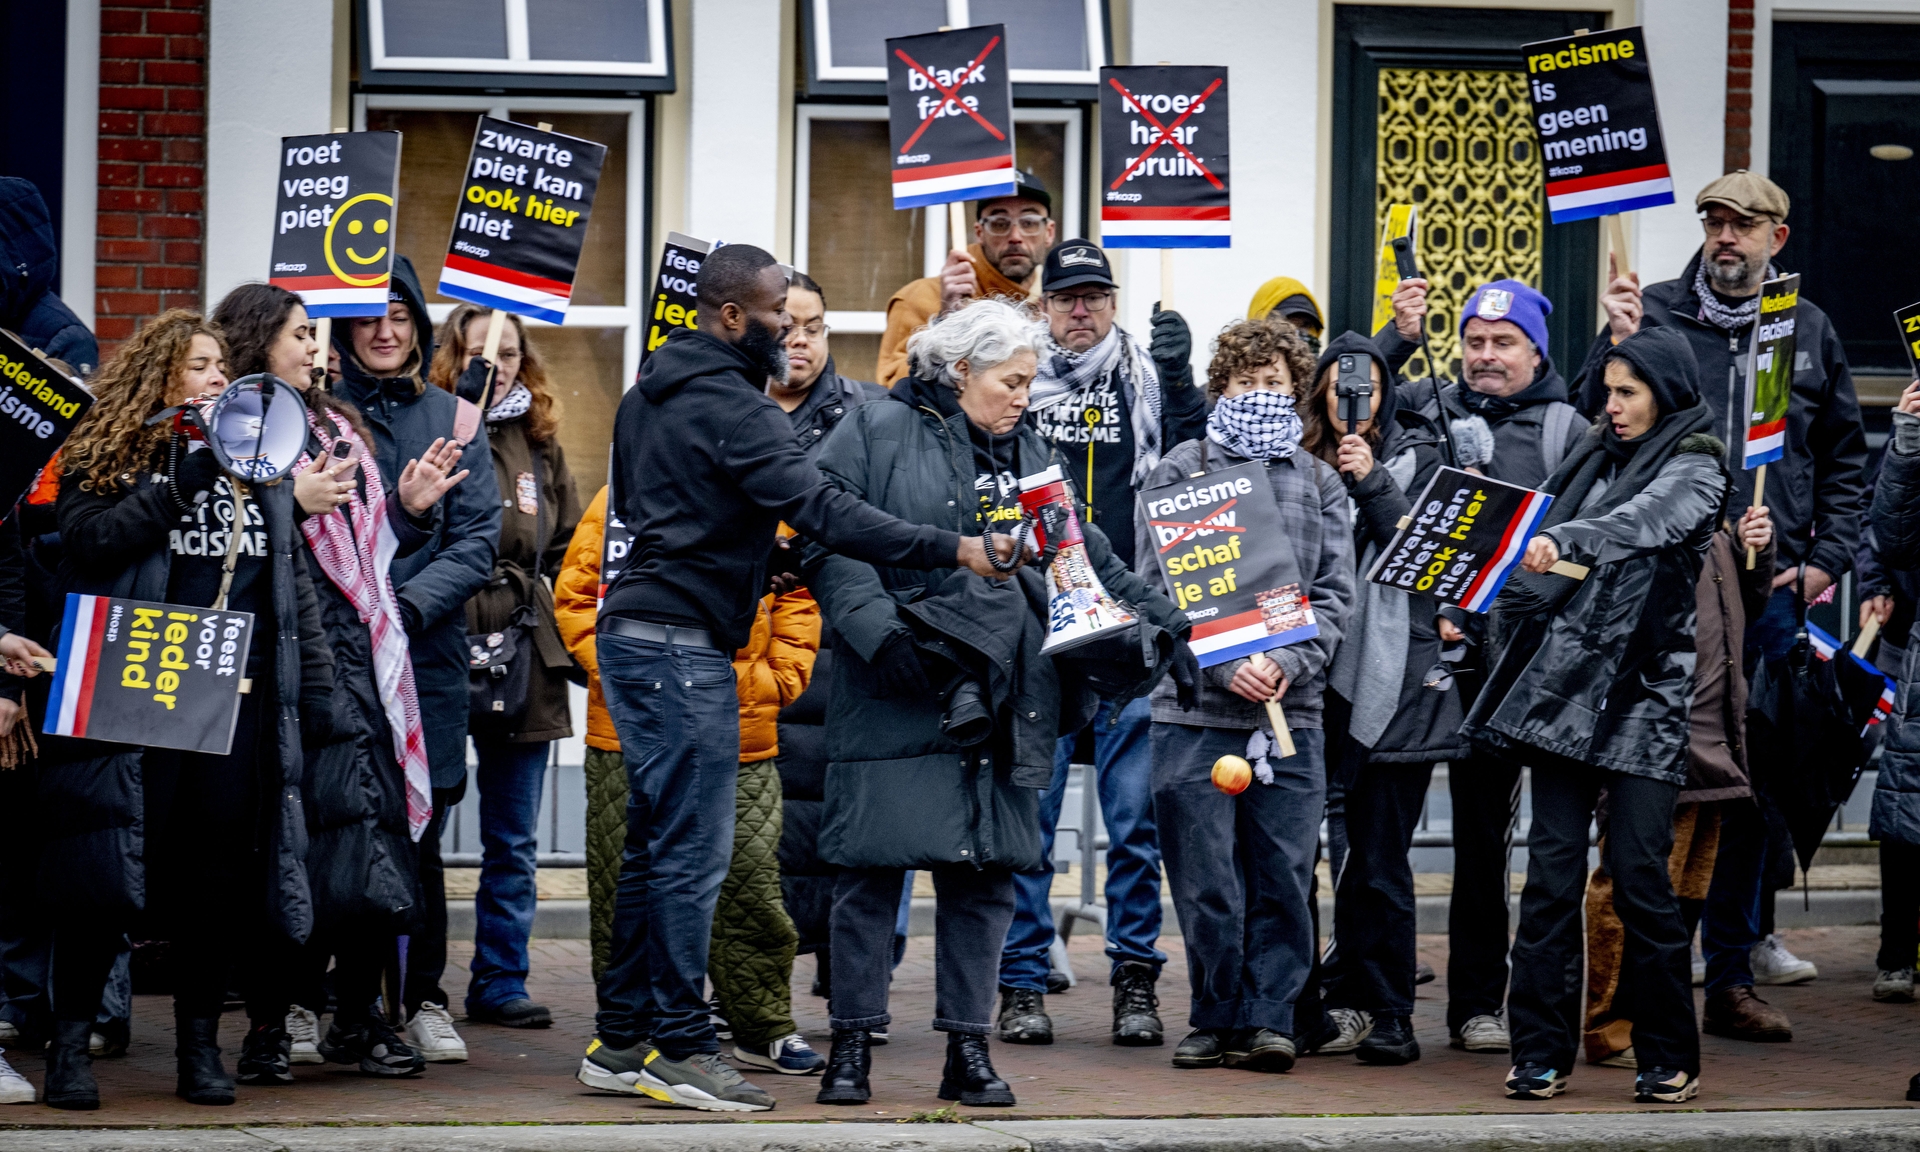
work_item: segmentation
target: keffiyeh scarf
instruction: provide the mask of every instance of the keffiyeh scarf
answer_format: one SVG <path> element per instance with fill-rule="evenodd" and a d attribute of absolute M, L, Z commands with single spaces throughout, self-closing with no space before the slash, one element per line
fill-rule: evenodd
<path fill-rule="evenodd" d="M 1121 327 L 1114 325 L 1102 341 L 1082 353 L 1070 353 L 1048 338 L 1040 360 L 1039 371 L 1031 387 L 1029 409 L 1036 412 L 1085 394 L 1118 370 L 1120 385 L 1128 394 L 1135 457 L 1130 481 L 1137 487 L 1142 484 L 1161 460 L 1162 392 L 1153 359 Z"/>
<path fill-rule="evenodd" d="M 1271 460 L 1291 456 L 1302 436 L 1302 423 L 1295 410 L 1293 397 L 1265 389 L 1251 391 L 1218 402 L 1208 419 L 1208 438 L 1234 454 L 1248 459 Z"/>
<path fill-rule="evenodd" d="M 356 611 L 371 635 L 372 671 L 405 781 L 407 817 L 411 839 L 418 842 L 433 814 L 430 776 L 415 680 L 403 623 L 388 572 L 399 542 L 387 521 L 386 492 L 371 452 L 338 414 L 309 411 L 309 425 L 322 447 L 330 451 L 335 441 L 343 438 L 359 448 L 365 497 L 356 487 L 347 504 L 327 514 L 306 517 L 300 527 L 323 571 Z M 304 469 L 312 458 L 304 454 L 297 467 Z"/>
<path fill-rule="evenodd" d="M 516 382 L 504 397 L 486 411 L 485 420 L 490 424 L 503 422 L 524 415 L 531 407 L 531 393 L 523 383 Z"/>
<path fill-rule="evenodd" d="M 1760 296 L 1758 292 L 1735 307 L 1728 307 L 1712 290 L 1706 267 L 1707 259 L 1704 252 L 1697 264 L 1693 288 L 1700 302 L 1698 318 L 1728 332 L 1734 332 L 1752 323 L 1758 315 Z M 1762 279 L 1777 278 L 1778 272 L 1770 263 Z"/>

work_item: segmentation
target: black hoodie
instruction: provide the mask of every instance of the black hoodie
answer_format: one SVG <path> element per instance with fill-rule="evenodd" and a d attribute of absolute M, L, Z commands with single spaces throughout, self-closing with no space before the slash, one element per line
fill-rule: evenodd
<path fill-rule="evenodd" d="M 766 563 L 779 522 L 850 558 L 890 567 L 932 569 L 954 566 L 959 543 L 958 533 L 899 521 L 830 484 L 798 446 L 789 416 L 762 390 L 765 371 L 735 346 L 697 330 L 676 330 L 649 358 L 635 387 L 624 396 L 615 418 L 612 503 L 632 533 L 632 557 L 606 595 L 604 611 L 651 621 L 709 629 L 717 646 L 730 653 L 748 640 L 759 599 L 767 591 Z"/>
<path fill-rule="evenodd" d="M 91 374 L 99 359 L 95 337 L 63 301 L 50 290 L 59 266 L 58 251 L 50 215 L 38 188 L 24 178 L 0 178 L 0 326 L 15 332 L 28 346 L 67 363 L 84 376 Z"/>

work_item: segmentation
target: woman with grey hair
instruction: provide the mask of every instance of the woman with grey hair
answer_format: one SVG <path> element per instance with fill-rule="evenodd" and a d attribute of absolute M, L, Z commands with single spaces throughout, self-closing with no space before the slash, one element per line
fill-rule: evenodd
<path fill-rule="evenodd" d="M 815 547 L 806 555 L 810 587 L 839 638 L 827 722 L 828 761 L 819 855 L 838 868 L 831 919 L 833 1050 L 817 1100 L 842 1105 L 868 1102 L 871 1032 L 887 1026 L 894 923 L 905 871 L 926 870 L 936 891 L 936 1029 L 950 1035 L 940 1097 L 973 1106 L 1011 1106 L 1014 1093 L 994 1072 L 988 1050 L 1000 952 L 1014 909 L 1014 872 L 1043 866 L 1037 803 L 1050 778 L 1062 703 L 1093 696 L 1077 690 L 1082 673 L 1040 652 L 1046 633 L 1044 574 L 1030 566 L 1004 579 L 877 568 Z M 831 481 L 894 516 L 972 534 L 1013 530 L 1021 518 L 1020 481 L 1059 463 L 1049 445 L 1022 423 L 1043 332 L 1011 303 L 978 300 L 913 335 L 908 345 L 912 375 L 895 384 L 889 399 L 852 410 L 829 439 L 818 462 Z M 1084 529 L 1093 567 L 1110 592 L 1152 623 L 1172 631 L 1177 611 L 1115 559 L 1098 528 Z M 1143 670 L 1134 692 L 1152 687 Z M 1138 640 L 1127 645 L 1138 665 Z"/>

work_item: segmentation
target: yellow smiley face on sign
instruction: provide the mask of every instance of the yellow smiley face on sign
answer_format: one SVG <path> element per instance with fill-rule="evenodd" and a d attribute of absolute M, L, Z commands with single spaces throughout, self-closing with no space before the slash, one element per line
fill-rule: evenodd
<path fill-rule="evenodd" d="M 390 250 L 384 238 L 391 229 L 390 215 L 394 202 L 391 197 L 378 193 L 366 193 L 347 200 L 335 212 L 325 232 L 323 244 L 329 269 L 343 282 L 358 287 L 373 287 L 386 282 L 388 275 L 385 271 L 369 276 L 356 274 L 343 268 L 339 255 L 344 254 L 346 263 L 357 271 L 384 261 Z"/>

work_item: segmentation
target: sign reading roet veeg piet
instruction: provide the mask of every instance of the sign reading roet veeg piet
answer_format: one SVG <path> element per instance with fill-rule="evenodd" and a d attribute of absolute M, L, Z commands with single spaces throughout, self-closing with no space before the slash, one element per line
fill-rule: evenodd
<path fill-rule="evenodd" d="M 310 316 L 384 316 L 395 245 L 395 216 L 401 133 L 388 131 L 327 134 L 282 138 L 269 282 L 300 295 Z"/>

